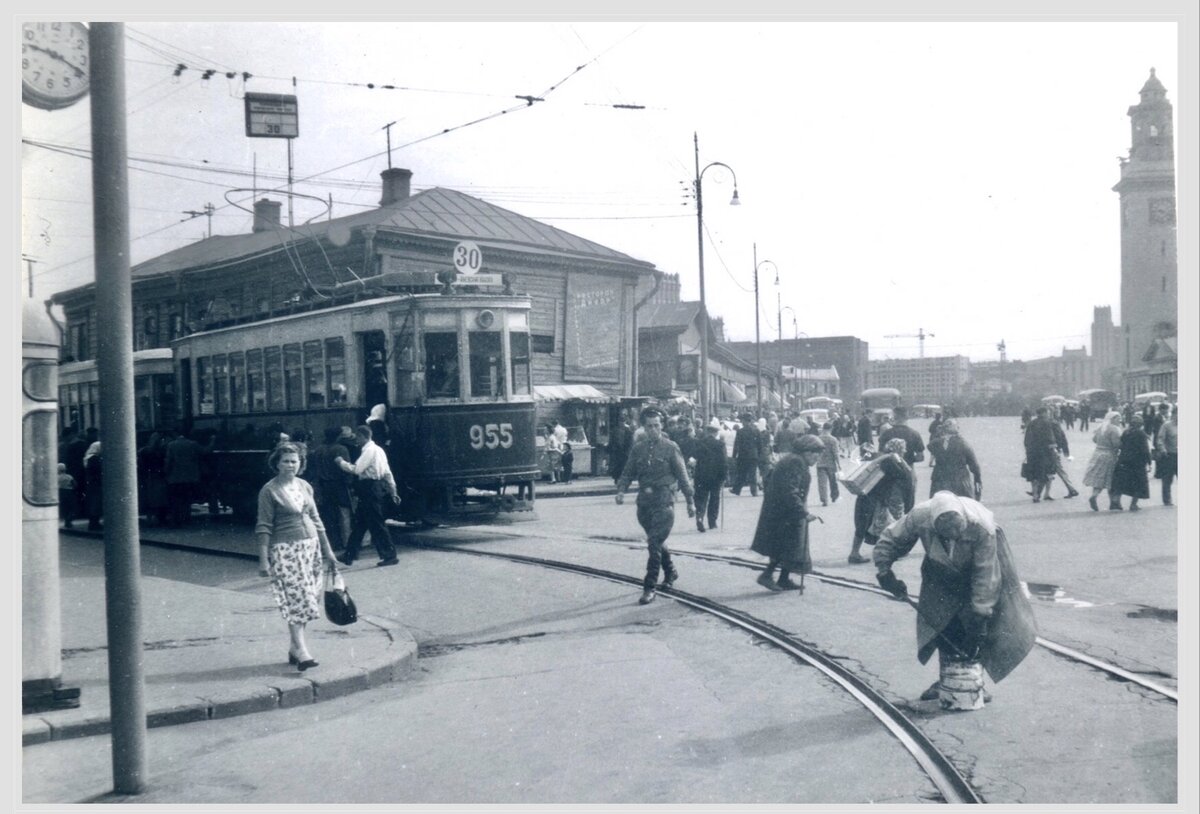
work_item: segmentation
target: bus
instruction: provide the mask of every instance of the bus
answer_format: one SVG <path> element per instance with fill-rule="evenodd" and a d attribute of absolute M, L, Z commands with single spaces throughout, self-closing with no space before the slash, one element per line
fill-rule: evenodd
<path fill-rule="evenodd" d="M 1091 418 L 1096 419 L 1102 419 L 1108 412 L 1116 409 L 1119 403 L 1117 394 L 1110 390 L 1096 388 L 1080 391 L 1077 396 L 1082 409 L 1087 409 Z"/>
<path fill-rule="evenodd" d="M 804 405 L 806 409 L 823 409 L 830 413 L 836 412 L 842 413 L 843 401 L 840 399 L 828 396 L 814 396 L 804 400 Z"/>
<path fill-rule="evenodd" d="M 860 393 L 860 401 L 863 407 L 869 414 L 873 425 L 877 428 L 886 420 L 891 421 L 894 417 L 894 410 L 902 405 L 901 394 L 899 390 L 894 388 L 870 388 Z"/>
<path fill-rule="evenodd" d="M 389 295 L 194 333 L 172 342 L 183 422 L 200 435 L 215 436 L 212 456 L 219 499 L 240 516 L 253 517 L 258 490 L 271 477 L 264 462 L 279 433 L 302 431 L 319 440 L 327 427 L 361 425 L 374 405 L 386 405 L 387 451 L 401 497 L 401 519 L 412 522 L 448 523 L 496 513 L 533 510 L 533 483 L 538 477 L 529 323 L 530 297 L 510 294 L 413 293 Z M 504 493 L 508 486 L 518 487 L 518 497 Z"/>
<path fill-rule="evenodd" d="M 909 415 L 916 418 L 934 418 L 938 413 L 942 412 L 942 406 L 937 404 L 917 404 L 909 408 Z"/>

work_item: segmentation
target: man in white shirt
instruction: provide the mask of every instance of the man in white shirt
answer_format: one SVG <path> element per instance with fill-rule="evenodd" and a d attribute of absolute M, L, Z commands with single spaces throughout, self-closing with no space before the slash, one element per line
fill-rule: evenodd
<path fill-rule="evenodd" d="M 338 466 L 345 472 L 354 474 L 357 479 L 354 485 L 357 502 L 350 536 L 341 560 L 342 564 L 350 566 L 356 558 L 365 533 L 370 530 L 372 542 L 379 556 L 378 566 L 387 566 L 399 564 L 396 552 L 384 519 L 385 501 L 399 502 L 396 486 L 385 452 L 372 439 L 372 431 L 367 425 L 356 427 L 355 435 L 361 449 L 355 463 L 351 464 L 343 459 L 337 458 Z"/>

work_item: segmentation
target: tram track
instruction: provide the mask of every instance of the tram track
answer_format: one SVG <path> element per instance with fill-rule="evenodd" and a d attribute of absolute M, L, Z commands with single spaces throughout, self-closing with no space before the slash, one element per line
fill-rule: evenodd
<path fill-rule="evenodd" d="M 1037 635 L 1035 644 L 1068 661 L 1098 670 L 1113 679 L 1132 684 L 1148 691 L 1172 703 L 1178 704 L 1177 691 L 1136 672 L 1096 657 L 1069 646 Z M 630 539 L 601 535 L 583 536 L 518 534 L 488 528 L 489 533 L 518 539 L 534 537 L 550 540 L 566 540 L 584 543 L 603 543 L 638 550 L 642 548 L 641 544 Z M 762 569 L 764 563 L 742 557 L 690 550 L 671 546 L 672 555 L 685 557 L 758 571 Z M 892 595 L 876 585 L 840 576 L 815 571 L 805 576 L 828 585 L 867 592 L 891 600 Z M 919 595 L 913 594 L 915 600 Z"/>
<path fill-rule="evenodd" d="M 817 648 L 796 639 L 781 628 L 730 606 L 672 588 L 660 588 L 659 593 L 684 606 L 706 614 L 748 633 L 802 663 L 813 667 L 850 695 L 881 723 L 911 756 L 936 788 L 944 803 L 969 804 L 986 802 L 954 764 L 908 717 L 860 677 Z M 640 578 L 569 562 L 509 553 L 477 550 L 455 545 L 429 545 L 414 543 L 415 547 L 458 553 L 545 568 L 640 587 Z"/>

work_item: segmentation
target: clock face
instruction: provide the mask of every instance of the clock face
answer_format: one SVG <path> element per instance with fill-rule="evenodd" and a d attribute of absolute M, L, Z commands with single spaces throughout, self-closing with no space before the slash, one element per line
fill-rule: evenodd
<path fill-rule="evenodd" d="M 88 92 L 90 63 L 88 29 L 80 22 L 25 22 L 22 33 L 22 96 L 26 103 L 47 110 L 63 108 L 75 103 Z"/>

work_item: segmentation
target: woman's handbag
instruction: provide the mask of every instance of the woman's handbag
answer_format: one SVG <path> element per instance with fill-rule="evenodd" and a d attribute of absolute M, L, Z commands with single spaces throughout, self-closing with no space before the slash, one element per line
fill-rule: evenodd
<path fill-rule="evenodd" d="M 325 574 L 325 583 L 324 602 L 326 617 L 335 624 L 343 626 L 356 622 L 358 618 L 356 604 L 346 589 L 344 579 L 335 566 L 330 565 Z"/>
<path fill-rule="evenodd" d="M 1021 465 L 1020 475 L 1023 480 L 1031 480 L 1030 475 L 1029 466 L 1027 461 L 1023 461 Z"/>

